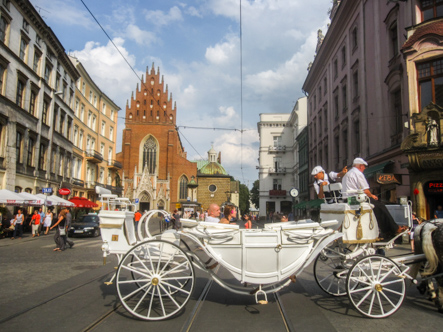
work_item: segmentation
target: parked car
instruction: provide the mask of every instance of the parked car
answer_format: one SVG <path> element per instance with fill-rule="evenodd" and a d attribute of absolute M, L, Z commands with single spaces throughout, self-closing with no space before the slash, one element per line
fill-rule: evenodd
<path fill-rule="evenodd" d="M 99 216 L 95 214 L 88 214 L 82 216 L 80 220 L 71 223 L 71 226 L 68 231 L 68 237 L 79 236 L 91 236 L 96 237 L 100 235 Z"/>

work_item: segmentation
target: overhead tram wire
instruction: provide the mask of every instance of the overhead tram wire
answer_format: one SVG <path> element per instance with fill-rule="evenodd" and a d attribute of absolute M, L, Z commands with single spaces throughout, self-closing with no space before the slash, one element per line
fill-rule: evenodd
<path fill-rule="evenodd" d="M 127 64 L 138 79 L 152 97 L 155 101 L 159 101 L 158 100 L 155 96 L 148 88 L 132 66 L 113 41 L 109 35 L 88 7 L 83 0 L 80 0 L 84 6 L 98 25 L 104 33 L 115 48 Z"/>
<path fill-rule="evenodd" d="M 241 0 L 240 0 L 239 7 L 239 18 L 240 50 L 240 103 L 241 121 L 240 140 L 241 138 L 240 145 L 240 165 L 243 182 L 245 184 L 245 180 L 243 172 L 243 74 L 242 67 L 243 69 L 242 62 L 242 9 L 241 11 L 242 4 Z"/>

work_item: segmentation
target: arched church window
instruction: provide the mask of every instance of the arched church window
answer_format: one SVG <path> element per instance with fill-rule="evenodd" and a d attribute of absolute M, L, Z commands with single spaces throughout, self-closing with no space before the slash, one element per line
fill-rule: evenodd
<path fill-rule="evenodd" d="M 145 168 L 144 167 L 148 167 L 148 172 L 151 174 L 155 173 L 156 165 L 156 156 L 157 148 L 156 143 L 153 137 L 150 137 L 145 143 L 143 148 L 143 169 Z"/>
<path fill-rule="evenodd" d="M 188 181 L 186 177 L 184 176 L 183 175 L 180 179 L 180 183 L 179 198 L 181 200 L 186 200 L 187 198 Z"/>

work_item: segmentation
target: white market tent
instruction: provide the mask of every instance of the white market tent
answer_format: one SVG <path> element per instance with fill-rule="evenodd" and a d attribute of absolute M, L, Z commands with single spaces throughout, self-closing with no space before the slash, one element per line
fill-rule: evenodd
<path fill-rule="evenodd" d="M 76 205 L 75 204 L 69 201 L 55 195 L 47 196 L 43 194 L 38 194 L 37 196 L 41 198 L 46 199 L 45 204 L 47 206 L 58 206 L 73 207 Z"/>
<path fill-rule="evenodd" d="M 24 205 L 25 203 L 25 199 L 16 193 L 6 189 L 2 189 L 1 191 L 0 189 L 0 204 L 11 205 Z"/>
<path fill-rule="evenodd" d="M 45 201 L 44 199 L 32 194 L 26 192 L 22 192 L 17 194 L 22 197 L 25 201 L 24 203 L 25 205 L 38 206 L 44 205 Z"/>

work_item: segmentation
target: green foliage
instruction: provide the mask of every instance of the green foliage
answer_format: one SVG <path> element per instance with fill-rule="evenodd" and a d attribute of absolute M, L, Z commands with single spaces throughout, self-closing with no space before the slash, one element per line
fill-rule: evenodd
<path fill-rule="evenodd" d="M 242 213 L 246 213 L 249 212 L 250 206 L 250 201 L 249 203 L 250 195 L 249 190 L 247 186 L 243 184 L 240 183 L 239 186 L 239 206 L 240 210 Z"/>
<path fill-rule="evenodd" d="M 259 180 L 255 180 L 252 188 L 250 192 L 250 198 L 251 202 L 255 205 L 258 210 L 259 208 Z"/>

